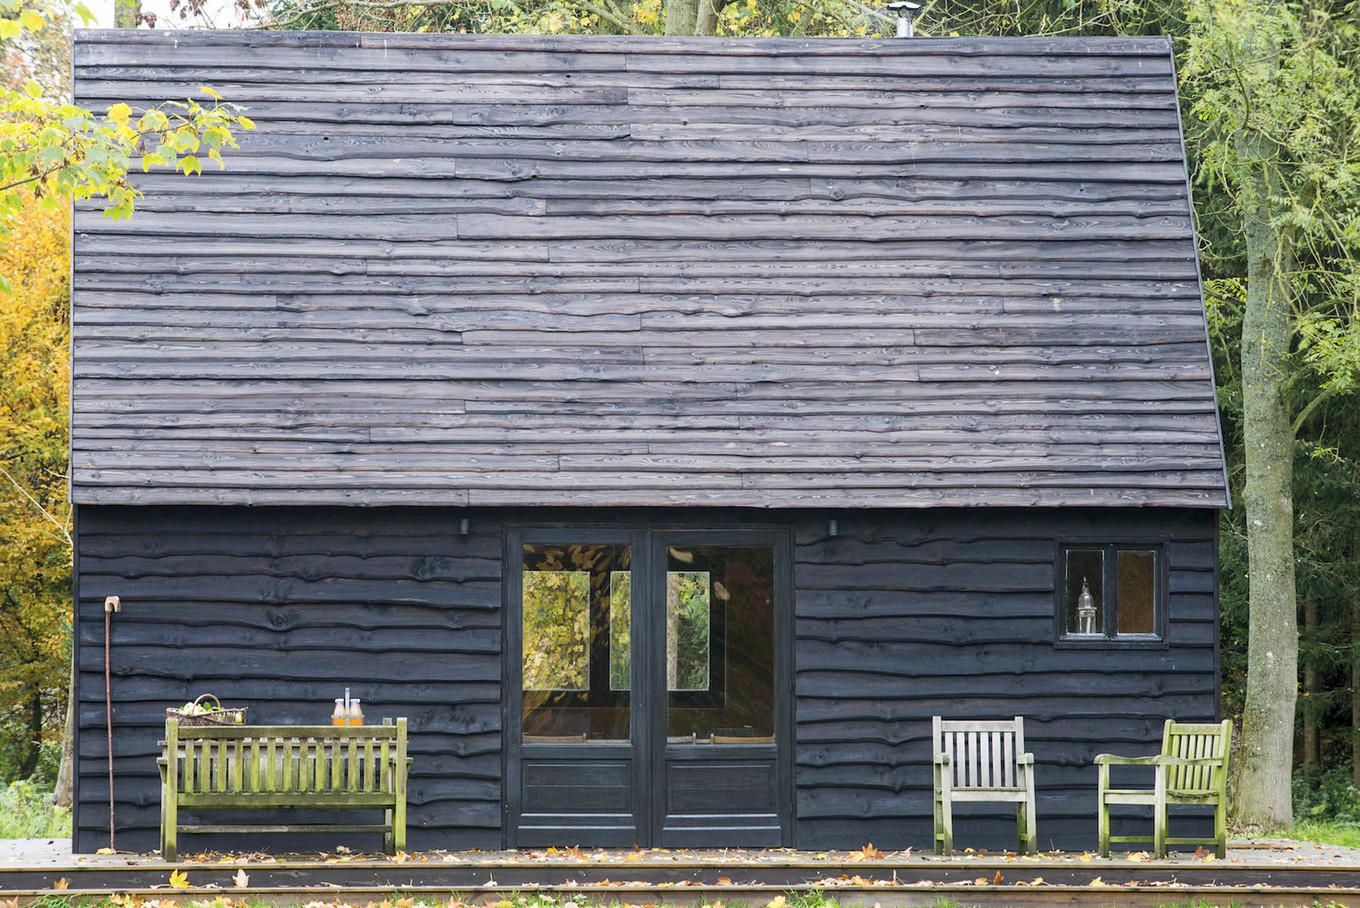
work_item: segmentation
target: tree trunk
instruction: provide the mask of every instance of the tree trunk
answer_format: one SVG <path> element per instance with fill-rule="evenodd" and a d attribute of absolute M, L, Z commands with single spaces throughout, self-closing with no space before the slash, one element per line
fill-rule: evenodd
<path fill-rule="evenodd" d="M 68 693 L 63 731 L 61 758 L 54 794 L 54 803 L 58 806 L 70 808 L 72 804 L 72 780 L 74 757 L 74 745 L 77 675 L 72 647 L 73 660 L 68 685 Z"/>
<path fill-rule="evenodd" d="M 1243 746 L 1235 806 L 1238 823 L 1268 828 L 1293 825 L 1290 788 L 1298 679 L 1298 649 L 1292 502 L 1293 432 L 1284 392 L 1291 320 L 1291 274 L 1294 268 L 1293 232 L 1281 224 L 1279 199 L 1285 194 L 1276 169 L 1280 150 L 1261 134 L 1245 134 L 1238 139 L 1239 160 L 1250 170 L 1241 188 L 1248 271 L 1248 281 L 1242 343 L 1242 381 L 1245 460 L 1244 495 L 1248 534 L 1249 629 L 1247 690 L 1243 721 Z"/>
<path fill-rule="evenodd" d="M 695 34 L 699 36 L 715 36 L 717 32 L 718 12 L 722 4 L 717 0 L 698 0 L 697 20 L 695 30 Z"/>
<path fill-rule="evenodd" d="M 1352 606 L 1350 629 L 1350 696 L 1352 713 L 1351 724 L 1351 744 L 1353 775 L 1353 784 L 1360 788 L 1360 601 L 1355 601 Z M 1354 558 L 1360 562 L 1360 531 L 1356 535 Z"/>
<path fill-rule="evenodd" d="M 668 36 L 692 36 L 696 34 L 700 0 L 667 0 L 664 27 L 664 34 Z"/>
<path fill-rule="evenodd" d="M 1320 747 L 1319 708 L 1317 697 L 1320 689 L 1318 672 L 1311 659 L 1306 659 L 1303 670 L 1303 689 L 1304 693 L 1303 716 L 1303 764 L 1307 767 L 1317 767 L 1320 762 Z M 1315 597 L 1306 597 L 1304 603 L 1305 640 L 1310 647 L 1314 647 L 1318 639 L 1318 628 L 1319 624 L 1318 607 Z"/>
<path fill-rule="evenodd" d="M 17 774 L 19 779 L 29 779 L 35 772 L 40 761 L 43 732 L 43 712 L 41 694 L 35 691 L 31 696 L 29 706 L 29 723 L 27 739 Z"/>

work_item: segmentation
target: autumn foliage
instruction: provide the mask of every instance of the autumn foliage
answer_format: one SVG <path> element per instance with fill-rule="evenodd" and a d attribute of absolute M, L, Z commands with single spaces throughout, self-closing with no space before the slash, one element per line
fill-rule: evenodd
<path fill-rule="evenodd" d="M 29 199 L 9 221 L 8 229 L 0 238 L 0 276 L 9 281 L 10 293 L 0 293 L 0 782 L 55 772 L 68 672 L 71 556 L 66 471 L 69 430 L 69 206 L 38 205 Z M 40 759 L 45 746 L 53 762 Z"/>

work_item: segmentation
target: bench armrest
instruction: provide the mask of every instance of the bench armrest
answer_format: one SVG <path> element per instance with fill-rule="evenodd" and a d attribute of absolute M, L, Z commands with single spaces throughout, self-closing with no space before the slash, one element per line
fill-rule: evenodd
<path fill-rule="evenodd" d="M 1109 754 L 1100 754 L 1095 757 L 1093 761 L 1096 765 L 1154 765 L 1163 758 L 1158 755 L 1143 757 L 1126 757 Z"/>
<path fill-rule="evenodd" d="M 934 764 L 939 765 L 950 765 L 952 762 L 952 757 L 948 754 L 934 754 Z"/>
<path fill-rule="evenodd" d="M 1017 765 L 1028 765 L 1032 766 L 1034 763 L 1034 757 L 1032 753 L 1025 753 L 1023 754 L 1017 755 L 1016 759 Z"/>

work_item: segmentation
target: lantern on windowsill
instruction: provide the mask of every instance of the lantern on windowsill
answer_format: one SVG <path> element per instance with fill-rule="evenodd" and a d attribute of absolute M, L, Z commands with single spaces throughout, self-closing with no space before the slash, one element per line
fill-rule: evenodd
<path fill-rule="evenodd" d="M 1095 626 L 1096 607 L 1087 580 L 1083 577 L 1083 582 L 1077 605 L 1078 633 L 1084 635 L 1093 635 L 1097 633 Z"/>

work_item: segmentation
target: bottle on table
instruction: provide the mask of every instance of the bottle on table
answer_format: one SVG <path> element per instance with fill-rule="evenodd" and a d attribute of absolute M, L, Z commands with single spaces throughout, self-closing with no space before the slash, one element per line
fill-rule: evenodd
<path fill-rule="evenodd" d="M 344 700 L 343 698 L 336 698 L 332 721 L 332 726 L 343 726 L 348 724 Z"/>
<path fill-rule="evenodd" d="M 351 706 L 348 717 L 347 725 L 352 726 L 363 726 L 364 720 L 359 698 L 354 698 L 351 702 Z"/>

